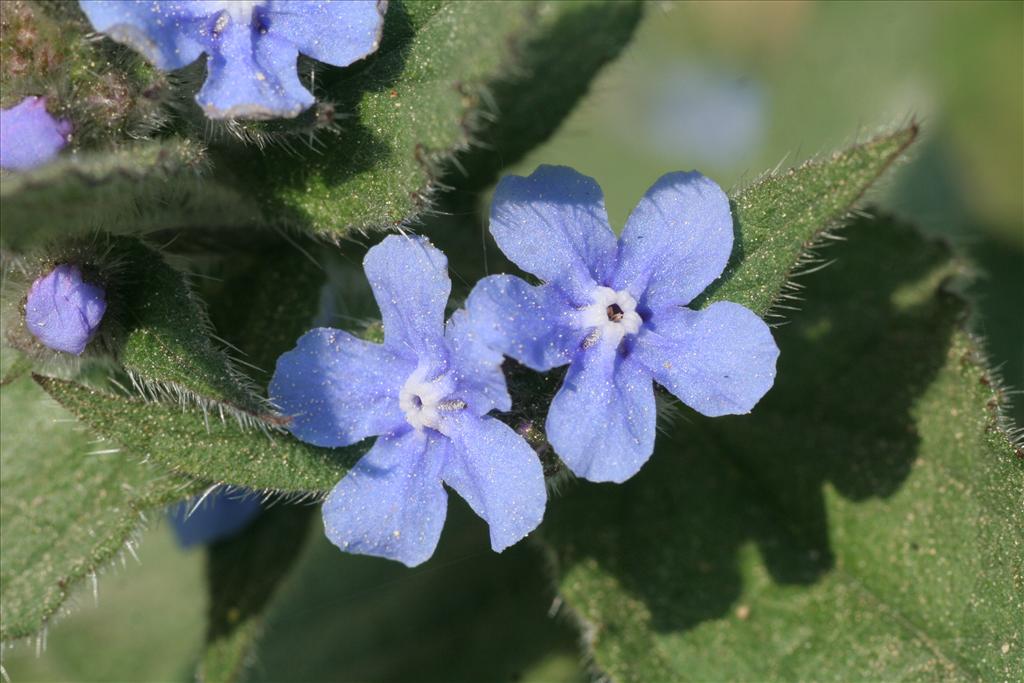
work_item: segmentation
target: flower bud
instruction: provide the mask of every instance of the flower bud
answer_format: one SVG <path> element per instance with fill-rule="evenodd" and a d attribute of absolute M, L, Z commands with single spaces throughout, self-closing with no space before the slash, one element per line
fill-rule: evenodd
<path fill-rule="evenodd" d="M 31 334 L 48 348 L 80 356 L 98 328 L 106 309 L 106 298 L 104 288 L 83 281 L 80 267 L 69 264 L 61 264 L 34 282 L 28 293 L 25 314 L 26 325 Z"/>

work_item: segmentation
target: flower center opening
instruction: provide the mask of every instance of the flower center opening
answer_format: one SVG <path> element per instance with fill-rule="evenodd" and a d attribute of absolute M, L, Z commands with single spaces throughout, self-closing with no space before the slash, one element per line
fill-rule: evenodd
<path fill-rule="evenodd" d="M 643 322 L 636 310 L 636 301 L 627 291 L 616 291 L 608 287 L 597 287 L 592 294 L 592 303 L 579 310 L 577 319 L 578 327 L 592 330 L 584 341 L 584 347 L 589 348 L 603 338 L 617 345 L 627 335 L 638 333 Z"/>
<path fill-rule="evenodd" d="M 227 19 L 239 23 L 246 24 L 250 23 L 255 9 L 260 6 L 265 4 L 265 0 L 215 0 L 211 5 L 212 13 L 220 12 L 224 12 L 221 18 L 218 22 L 218 30 L 223 30 L 222 21 L 225 26 Z"/>
<path fill-rule="evenodd" d="M 445 412 L 450 412 L 464 409 L 468 406 L 463 400 L 448 396 L 455 389 L 452 381 L 446 374 L 428 381 L 425 367 L 418 369 L 408 378 L 399 393 L 399 405 L 405 416 L 407 422 L 417 430 L 428 428 L 441 431 L 441 420 Z"/>

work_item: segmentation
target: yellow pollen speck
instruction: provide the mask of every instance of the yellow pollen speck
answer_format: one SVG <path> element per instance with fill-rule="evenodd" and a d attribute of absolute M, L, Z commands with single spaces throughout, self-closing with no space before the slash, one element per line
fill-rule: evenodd
<path fill-rule="evenodd" d="M 394 532 L 393 530 L 393 535 L 396 539 L 399 538 L 400 538 L 400 530 L 395 530 Z"/>
<path fill-rule="evenodd" d="M 663 362 L 663 366 L 666 370 L 670 370 L 672 367 L 672 363 L 669 361 Z"/>
<path fill-rule="evenodd" d="M 261 81 L 265 81 L 266 80 L 266 76 L 261 72 L 256 72 L 256 78 Z"/>

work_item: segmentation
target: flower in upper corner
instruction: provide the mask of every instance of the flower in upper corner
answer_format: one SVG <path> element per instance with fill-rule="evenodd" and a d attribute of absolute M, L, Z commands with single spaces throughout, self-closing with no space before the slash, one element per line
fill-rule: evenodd
<path fill-rule="evenodd" d="M 259 499 L 253 496 L 240 493 L 231 494 L 221 491 L 217 491 L 203 500 L 196 506 L 186 503 L 182 503 L 169 509 L 169 516 L 177 539 L 182 548 L 187 548 L 201 544 L 208 544 L 231 537 L 244 529 L 258 516 L 262 509 Z"/>
<path fill-rule="evenodd" d="M 31 96 L 25 98 L 17 105 L 9 109 L 0 110 L 0 168 L 12 170 L 26 170 L 43 164 L 53 159 L 68 142 L 71 131 L 71 125 L 69 121 L 56 119 L 47 112 L 45 98 Z"/>
<path fill-rule="evenodd" d="M 249 119 L 292 118 L 311 106 L 316 100 L 298 79 L 297 60 L 299 53 L 335 66 L 348 65 L 374 52 L 380 43 L 387 1 L 377 0 L 80 0 L 80 5 L 96 30 L 139 51 L 160 70 L 173 70 L 187 66 L 205 53 L 209 55 L 207 80 L 195 98 L 209 118 L 244 118 Z"/>
<path fill-rule="evenodd" d="M 51 349 L 80 356 L 87 345 L 97 331 L 106 309 L 106 295 L 102 287 L 84 281 L 80 267 L 63 263 L 33 282 L 28 293 L 25 308 L 25 321 L 28 329 L 42 344 Z"/>
<path fill-rule="evenodd" d="M 445 324 L 445 308 L 451 288 L 445 256 L 423 238 L 390 236 L 368 251 L 363 265 L 381 312 L 384 344 L 369 343 L 340 330 L 319 327 L 303 335 L 295 349 L 280 356 L 270 387 L 270 397 L 290 419 L 289 430 L 304 442 L 327 447 L 347 446 L 376 435 L 375 444 L 334 488 L 322 507 L 327 537 L 342 550 L 394 559 L 412 567 L 428 559 L 436 547 L 446 515 L 447 497 L 443 482 L 460 494 L 477 514 L 489 523 L 492 549 L 499 552 L 523 538 L 541 522 L 547 499 L 541 463 L 532 448 L 512 429 L 487 413 L 510 410 L 511 404 L 501 369 L 502 356 L 476 339 L 460 310 Z"/>
<path fill-rule="evenodd" d="M 778 349 L 766 324 L 755 313 L 736 303 L 719 302 L 700 310 L 685 307 L 724 271 L 733 245 L 733 227 L 728 198 L 714 182 L 695 172 L 666 174 L 655 183 L 633 211 L 619 240 L 610 229 L 600 188 L 594 180 L 566 167 L 541 166 L 530 177 L 507 176 L 497 185 L 491 209 L 490 230 L 503 252 L 517 265 L 544 281 L 535 287 L 515 276 L 497 275 L 479 281 L 466 303 L 475 331 L 487 344 L 539 372 L 567 364 L 568 372 L 548 411 L 546 437 L 565 464 L 577 475 L 593 481 L 623 482 L 637 472 L 653 452 L 656 423 L 654 380 L 691 407 L 708 416 L 748 413 L 774 382 Z"/>

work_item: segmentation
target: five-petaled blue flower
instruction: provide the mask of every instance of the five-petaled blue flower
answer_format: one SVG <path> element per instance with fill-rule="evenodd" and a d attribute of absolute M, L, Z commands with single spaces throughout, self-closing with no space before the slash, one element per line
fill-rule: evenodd
<path fill-rule="evenodd" d="M 340 330 L 319 327 L 302 336 L 295 349 L 279 357 L 269 396 L 291 420 L 289 430 L 305 442 L 328 447 L 346 446 L 377 435 L 375 444 L 331 492 L 322 509 L 327 537 L 343 550 L 398 560 L 411 567 L 431 557 L 446 517 L 447 497 L 442 481 L 459 493 L 490 526 L 491 546 L 498 552 L 522 539 L 540 523 L 547 500 L 540 459 L 522 437 L 488 412 L 510 410 L 511 402 L 501 370 L 502 356 L 476 339 L 461 310 L 445 324 L 444 315 L 451 287 L 445 256 L 423 238 L 390 236 L 368 252 L 363 265 L 382 315 L 384 344 L 369 343 Z"/>
<path fill-rule="evenodd" d="M 292 118 L 314 104 L 314 96 L 300 83 L 297 72 L 298 53 L 335 66 L 346 66 L 374 52 L 379 45 L 387 1 L 379 0 L 80 0 L 80 5 L 96 30 L 136 49 L 161 70 L 173 70 L 187 66 L 205 53 L 209 54 L 207 80 L 195 98 L 209 118 Z"/>
<path fill-rule="evenodd" d="M 45 163 L 53 159 L 68 142 L 71 131 L 71 123 L 65 120 L 58 120 L 47 112 L 45 98 L 29 96 L 10 109 L 0 110 L 0 168 L 15 170 L 25 170 Z"/>
<path fill-rule="evenodd" d="M 83 280 L 81 269 L 77 265 L 61 264 L 45 275 L 34 281 L 28 293 L 25 308 L 25 320 L 28 330 L 48 348 L 80 356 L 96 332 L 106 310 L 106 296 L 103 288 Z"/>
<path fill-rule="evenodd" d="M 511 275 L 491 276 L 477 283 L 466 304 L 475 330 L 488 344 L 538 372 L 570 364 L 563 383 L 552 402 L 546 421 L 547 438 L 571 471 L 589 480 L 622 482 L 636 473 L 653 452 L 656 424 L 653 379 L 695 410 L 710 416 L 747 413 L 773 384 L 778 350 L 767 325 L 748 308 L 722 301 L 698 311 L 685 307 L 724 271 L 733 245 L 733 227 L 728 198 L 714 182 L 697 173 L 669 173 L 658 180 L 632 212 L 619 241 L 609 227 L 601 190 L 594 180 L 566 167 L 541 166 L 530 177 L 505 177 L 495 189 L 489 228 L 502 251 L 517 265 L 544 281 L 537 287 Z"/>

